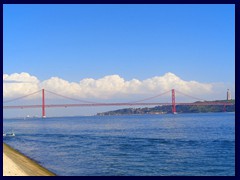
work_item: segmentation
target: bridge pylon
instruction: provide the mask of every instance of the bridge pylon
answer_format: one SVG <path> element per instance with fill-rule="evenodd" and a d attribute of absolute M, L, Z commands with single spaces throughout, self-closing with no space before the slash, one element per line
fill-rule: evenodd
<path fill-rule="evenodd" d="M 45 93 L 43 88 L 42 90 L 42 118 L 46 118 L 45 109 Z"/>
<path fill-rule="evenodd" d="M 176 114 L 176 109 L 175 96 L 175 89 L 172 89 L 172 113 L 175 114 Z"/>
<path fill-rule="evenodd" d="M 224 104 L 223 108 L 223 112 L 226 112 L 226 104 Z"/>

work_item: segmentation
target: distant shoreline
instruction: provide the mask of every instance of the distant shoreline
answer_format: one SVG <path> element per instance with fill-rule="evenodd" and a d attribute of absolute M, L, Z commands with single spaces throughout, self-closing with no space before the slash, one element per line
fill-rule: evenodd
<path fill-rule="evenodd" d="M 153 114 L 155 113 L 150 114 L 152 113 L 146 114 L 148 113 L 144 114 L 114 114 L 98 115 L 95 116 L 137 116 L 152 115 L 160 115 L 158 116 L 165 115 L 169 115 L 174 114 L 172 115 L 183 114 L 196 114 L 211 113 L 235 113 L 235 111 L 231 112 L 188 112 L 190 113 L 186 112 L 177 113 L 179 112 L 175 113 L 177 114 L 169 113 L 159 113 Z"/>
<path fill-rule="evenodd" d="M 73 116 L 57 116 L 45 117 L 48 118 L 67 118 L 84 117 L 90 117 L 107 116 L 119 116 L 130 115 L 128 116 L 134 115 L 132 116 L 139 115 L 162 115 L 173 114 L 171 113 L 159 113 L 153 114 L 155 113 L 150 114 L 152 113 L 140 114 L 115 114 L 103 115 L 100 113 L 98 114 L 86 116 L 79 115 Z M 235 113 L 235 111 L 230 111 L 228 112 L 177 112 L 177 114 L 192 114 L 209 113 Z M 24 117 L 17 117 L 19 118 L 13 117 L 14 118 L 9 117 L 7 118 L 2 118 L 5 120 L 22 119 L 24 119 Z M 32 119 L 43 119 L 40 117 L 38 118 L 28 118 L 25 120 Z"/>
<path fill-rule="evenodd" d="M 222 103 L 226 102 L 225 100 L 216 100 L 216 101 L 196 102 L 194 102 L 198 104 L 196 105 L 176 105 L 176 114 L 198 113 L 211 113 L 230 112 L 235 112 L 235 100 L 228 101 L 226 101 L 231 103 L 233 104 L 228 105 L 220 104 L 220 105 L 217 103 Z M 99 116 L 118 115 L 158 115 L 169 114 L 173 114 L 172 107 L 172 105 L 158 105 L 160 106 L 150 107 L 128 108 L 127 108 L 115 110 L 99 113 L 96 114 Z M 215 103 L 217 104 L 210 105 L 206 105 L 203 103 Z"/>
<path fill-rule="evenodd" d="M 8 145 L 4 143 L 3 144 L 3 176 L 55 176 L 57 175 L 48 170 L 33 160 L 27 157 L 18 151 L 14 149 Z"/>

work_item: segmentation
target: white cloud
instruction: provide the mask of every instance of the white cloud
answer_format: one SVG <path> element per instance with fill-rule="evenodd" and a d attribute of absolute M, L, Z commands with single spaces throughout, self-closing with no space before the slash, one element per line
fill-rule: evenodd
<path fill-rule="evenodd" d="M 24 72 L 19 74 L 18 73 L 10 74 L 12 75 L 3 74 L 3 97 L 6 98 L 18 97 L 19 96 L 26 95 L 39 90 L 39 80 L 34 76 L 29 75 L 31 74 L 25 73 Z M 10 82 L 12 83 L 7 83 Z"/>
<path fill-rule="evenodd" d="M 70 97 L 77 98 L 90 98 L 105 99 L 125 97 L 138 94 L 143 97 L 149 97 L 149 94 L 153 95 L 162 93 L 167 91 L 173 89 L 173 88 L 177 90 L 193 96 L 201 97 L 214 95 L 214 91 L 226 91 L 227 87 L 222 83 L 220 87 L 218 83 L 202 83 L 195 81 L 184 81 L 179 77 L 174 74 L 169 72 L 162 76 L 157 76 L 147 79 L 141 81 L 137 79 L 134 79 L 127 81 L 118 75 L 110 75 L 99 79 L 85 78 L 78 82 L 70 82 L 66 80 L 62 79 L 58 77 L 53 77 L 44 81 L 40 82 L 37 77 L 31 75 L 26 73 L 3 74 L 3 98 L 12 98 L 21 96 L 26 95 L 39 90 L 43 88 L 50 91 Z M 13 83 L 7 83 L 8 81 Z M 39 92 L 39 96 L 41 95 Z"/>

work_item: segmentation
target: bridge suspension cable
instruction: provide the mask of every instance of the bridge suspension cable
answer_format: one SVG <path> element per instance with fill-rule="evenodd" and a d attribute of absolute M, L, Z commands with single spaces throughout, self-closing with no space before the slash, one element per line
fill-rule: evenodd
<path fill-rule="evenodd" d="M 177 90 L 174 90 L 177 92 L 188 97 L 198 100 L 203 101 L 207 101 L 207 100 L 195 97 L 181 92 Z"/>
<path fill-rule="evenodd" d="M 86 103 L 96 103 L 98 102 L 87 101 L 73 98 L 66 96 L 56 93 L 53 92 L 45 89 L 45 91 L 60 97 L 62 97 L 66 99 L 69 99 L 75 101 Z"/>
<path fill-rule="evenodd" d="M 145 101 L 159 97 L 170 92 L 172 90 L 168 90 L 170 91 L 167 91 L 163 93 L 150 97 L 140 100 L 132 102 L 128 102 L 131 103 L 136 103 Z"/>
<path fill-rule="evenodd" d="M 3 103 L 7 103 L 12 102 L 17 100 L 22 99 L 35 94 L 39 93 L 41 90 L 38 90 L 38 91 L 31 93 L 27 95 L 26 95 L 16 98 L 9 100 L 3 101 Z"/>

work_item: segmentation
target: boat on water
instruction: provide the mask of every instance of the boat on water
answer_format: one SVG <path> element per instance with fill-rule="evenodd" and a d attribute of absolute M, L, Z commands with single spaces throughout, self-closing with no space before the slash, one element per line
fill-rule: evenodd
<path fill-rule="evenodd" d="M 15 136 L 15 133 L 3 133 L 3 137 L 8 136 Z"/>

